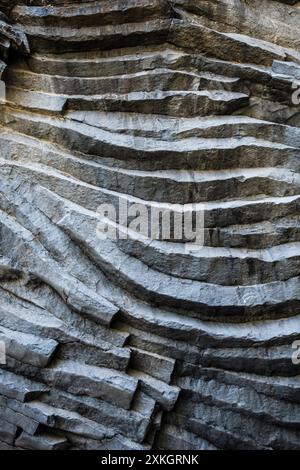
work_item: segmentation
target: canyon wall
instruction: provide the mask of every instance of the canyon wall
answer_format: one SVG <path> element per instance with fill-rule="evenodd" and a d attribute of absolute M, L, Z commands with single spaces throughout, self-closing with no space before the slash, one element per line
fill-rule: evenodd
<path fill-rule="evenodd" d="M 0 367 L 0 449 L 296 449 L 300 449 L 300 364 L 292 360 L 292 345 L 300 336 L 300 69 L 300 2 L 263 0 L 167 0 L 53 1 L 0 2 L 0 74 L 5 87 L 0 113 L 0 342 L 5 346 L 5 359 Z M 127 229 L 128 220 L 110 220 L 117 236 L 98 236 L 102 204 L 118 208 L 122 205 L 180 216 L 184 212 L 197 221 L 204 217 L 203 247 L 191 246 L 185 234 L 174 239 L 175 221 L 168 235 L 150 239 Z"/>

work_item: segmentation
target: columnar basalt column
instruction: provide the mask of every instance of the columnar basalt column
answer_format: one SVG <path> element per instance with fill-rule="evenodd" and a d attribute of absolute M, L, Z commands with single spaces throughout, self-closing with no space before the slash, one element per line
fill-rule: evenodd
<path fill-rule="evenodd" d="M 53 1 L 0 2 L 0 59 L 0 68 L 6 87 L 6 101 L 0 109 L 0 345 L 6 354 L 0 369 L 0 449 L 300 449 L 300 367 L 294 342 L 300 339 L 300 13 L 299 2 L 264 0 L 155 0 Z M 127 229 L 128 220 L 109 220 L 114 229 L 107 237 L 98 236 L 102 204 L 117 208 L 137 204 L 148 212 L 192 213 L 194 220 L 204 215 L 203 246 L 195 249 L 185 235 L 174 240 L 174 233 L 152 240 Z"/>

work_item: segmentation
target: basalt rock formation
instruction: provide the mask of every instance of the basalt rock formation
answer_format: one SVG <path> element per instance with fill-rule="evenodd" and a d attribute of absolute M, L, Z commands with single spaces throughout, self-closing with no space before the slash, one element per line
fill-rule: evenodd
<path fill-rule="evenodd" d="M 300 449 L 300 365 L 292 362 L 292 343 L 300 337 L 300 68 L 300 2 L 264 0 L 133 0 L 0 2 L 0 68 L 7 95 L 0 112 L 0 339 L 6 345 L 6 363 L 0 367 L 0 449 Z M 120 201 L 153 209 L 178 211 L 187 208 L 193 216 L 205 211 L 204 246 L 201 250 L 186 250 L 186 238 L 150 240 L 134 236 L 102 239 L 96 235 L 100 217 L 97 208 L 103 203 L 117 206 Z M 127 229 L 118 221 L 118 234 Z"/>

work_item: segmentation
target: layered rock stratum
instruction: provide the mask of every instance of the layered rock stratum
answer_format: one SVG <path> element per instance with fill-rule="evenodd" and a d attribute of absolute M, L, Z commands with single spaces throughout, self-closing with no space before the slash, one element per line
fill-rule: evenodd
<path fill-rule="evenodd" d="M 263 0 L 111 0 L 84 2 L 51 0 L 22 2 L 0 1 L 0 72 L 6 87 L 0 114 L 0 340 L 6 347 L 6 362 L 0 368 L 0 449 L 300 449 L 300 366 L 292 362 L 292 344 L 300 336 L 300 171 L 300 37 L 300 2 Z M 114 204 L 121 200 L 151 208 L 182 210 L 185 206 L 205 213 L 204 246 L 201 250 L 186 250 L 186 240 L 148 240 L 131 235 L 128 239 L 102 239 L 96 236 L 101 203 Z"/>

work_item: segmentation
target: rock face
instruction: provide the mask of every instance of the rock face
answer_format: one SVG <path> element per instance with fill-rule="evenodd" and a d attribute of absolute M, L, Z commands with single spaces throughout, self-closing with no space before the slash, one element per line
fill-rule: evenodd
<path fill-rule="evenodd" d="M 261 0 L 149 0 L 53 1 L 1 2 L 0 41 L 0 68 L 6 87 L 6 101 L 0 108 L 0 342 L 6 346 L 6 362 L 0 368 L 0 449 L 300 449 L 300 365 L 292 362 L 292 343 L 300 337 L 300 78 L 300 2 Z M 189 249 L 186 238 L 161 237 L 151 241 L 131 231 L 126 235 L 127 222 L 117 219 L 117 238 L 96 236 L 101 217 L 97 208 L 102 204 L 139 204 L 148 210 L 188 211 L 194 218 L 204 213 L 204 246 L 200 250 Z"/>

